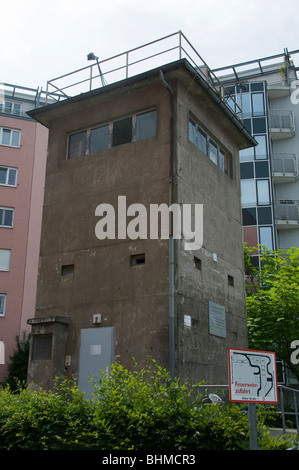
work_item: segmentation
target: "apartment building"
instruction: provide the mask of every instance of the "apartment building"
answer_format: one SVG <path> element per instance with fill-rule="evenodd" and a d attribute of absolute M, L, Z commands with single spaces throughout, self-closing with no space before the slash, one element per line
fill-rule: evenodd
<path fill-rule="evenodd" d="M 29 330 L 27 321 L 33 314 L 35 310 L 36 284 L 38 264 L 42 209 L 48 133 L 47 129 L 28 116 L 27 111 L 38 106 L 42 103 L 41 91 L 10 84 L 1 84 L 0 89 L 0 338 L 1 344 L 0 383 L 5 380 L 7 373 L 7 364 L 16 347 L 16 337 Z"/>
<path fill-rule="evenodd" d="M 244 240 L 250 246 L 256 246 L 260 244 L 270 249 L 299 247 L 299 198 L 298 157 L 299 139 L 298 130 L 299 116 L 297 70 L 294 60 L 298 57 L 298 50 L 289 52 L 285 49 L 284 53 L 216 69 L 214 71 L 237 101 L 242 107 L 245 126 L 258 143 L 256 147 L 240 151 L 240 163 L 242 198 L 243 232 Z M 259 266 L 259 257 L 255 255 L 252 259 L 255 265 Z"/>
<path fill-rule="evenodd" d="M 191 44 L 179 33 L 177 60 L 161 63 L 152 68 L 146 63 L 145 70 L 128 75 L 132 51 L 116 57 L 125 59 L 125 78 L 114 81 L 108 79 L 107 62 L 94 64 L 100 72 L 96 78 L 93 66 L 86 67 L 88 90 L 72 95 L 70 85 L 59 91 L 68 95 L 61 101 L 30 111 L 29 115 L 49 129 L 49 136 L 36 308 L 35 315 L 27 321 L 33 329 L 29 364 L 28 381 L 47 388 L 51 386 L 56 375 L 77 376 L 80 388 L 89 396 L 92 390 L 88 378 L 117 361 L 130 368 L 134 357 L 139 366 L 153 358 L 173 374 L 196 383 L 204 379 L 211 383 L 227 383 L 227 347 L 247 347 L 247 336 L 243 260 L 239 153 L 257 144 L 238 117 L 239 113 L 226 102 L 221 83 L 213 84 L 213 74 L 197 52 L 194 62 L 183 57 L 182 43 Z M 140 219 L 140 207 L 145 208 L 148 217 L 152 205 L 179 208 L 191 207 L 192 230 L 174 232 L 170 217 L 168 232 L 154 237 L 150 229 L 151 218 Z M 195 238 L 198 219 L 194 214 L 195 207 L 203 207 L 202 242 L 186 250 L 186 245 Z M 161 60 L 165 38 L 155 44 L 158 49 L 157 57 Z M 76 84 L 83 82 L 74 71 L 68 78 Z M 113 207 L 114 223 L 104 218 Z M 99 78 L 104 86 L 92 87 Z M 102 236 L 97 235 L 98 222 L 102 228 Z M 146 219 L 148 229 L 140 228 Z M 137 52 L 145 54 L 145 49 L 138 47 Z"/>

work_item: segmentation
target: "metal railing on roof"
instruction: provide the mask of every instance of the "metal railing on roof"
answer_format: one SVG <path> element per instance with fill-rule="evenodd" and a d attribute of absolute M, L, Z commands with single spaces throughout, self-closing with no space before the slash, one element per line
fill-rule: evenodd
<path fill-rule="evenodd" d="M 12 107 L 11 111 L 8 106 L 4 105 L 9 101 L 22 103 L 27 102 L 34 103 L 34 107 L 37 108 L 44 105 L 47 100 L 47 92 L 40 87 L 36 88 L 32 88 L 3 82 L 0 82 L 0 112 L 3 114 L 14 115 L 14 116 L 26 114 L 21 111 L 18 114 Z M 53 93 L 50 100 L 51 101 L 60 99 L 60 95 Z"/>
<path fill-rule="evenodd" d="M 194 69 L 194 72 L 203 78 L 231 111 L 235 115 L 242 119 L 242 110 L 214 73 L 182 32 L 180 31 L 174 33 L 113 56 L 104 60 L 100 60 L 92 53 L 88 55 L 97 61 L 90 65 L 52 79 L 47 82 L 47 87 L 46 91 L 47 99 L 60 99 L 67 98 L 134 76 L 138 74 L 180 59 L 187 59 Z M 232 99 L 233 107 L 229 106 Z"/>
<path fill-rule="evenodd" d="M 273 73 L 273 71 L 280 71 L 283 63 L 284 64 L 283 68 L 285 69 L 285 77 L 288 83 L 290 78 L 289 73 L 291 68 L 297 72 L 298 69 L 291 58 L 299 53 L 299 49 L 290 51 L 286 47 L 283 53 L 272 55 L 273 56 L 264 57 L 230 65 L 217 68 L 214 69 L 214 73 L 218 75 L 221 74 L 221 78 L 222 82 L 233 81 L 242 79 L 243 80 L 257 76 Z"/>

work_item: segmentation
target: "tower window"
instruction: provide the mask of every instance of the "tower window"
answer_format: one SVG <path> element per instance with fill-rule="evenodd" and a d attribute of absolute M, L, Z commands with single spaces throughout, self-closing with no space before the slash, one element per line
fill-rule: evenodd
<path fill-rule="evenodd" d="M 73 275 L 74 273 L 74 264 L 70 264 L 72 265 L 63 265 L 61 268 L 61 276 L 66 276 Z"/>
<path fill-rule="evenodd" d="M 130 265 L 133 266 L 135 266 L 146 263 L 145 262 L 145 254 L 144 253 L 136 255 L 131 255 L 130 260 Z"/>
<path fill-rule="evenodd" d="M 194 268 L 200 270 L 201 272 L 201 260 L 199 258 L 195 257 L 194 258 Z"/>
<path fill-rule="evenodd" d="M 128 117 L 114 122 L 113 125 L 113 146 L 116 146 L 131 142 L 132 140 L 132 117 Z"/>

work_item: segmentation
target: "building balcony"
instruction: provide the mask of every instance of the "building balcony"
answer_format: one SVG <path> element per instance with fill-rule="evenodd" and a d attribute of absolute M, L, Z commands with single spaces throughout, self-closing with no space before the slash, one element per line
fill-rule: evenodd
<path fill-rule="evenodd" d="M 299 200 L 280 200 L 275 202 L 275 221 L 277 229 L 280 230 L 299 228 Z"/>
<path fill-rule="evenodd" d="M 272 175 L 274 184 L 287 183 L 295 182 L 298 176 L 298 171 L 297 158 L 295 154 L 274 154 L 272 161 Z"/>
<path fill-rule="evenodd" d="M 279 81 L 281 82 L 273 83 L 268 83 L 267 86 L 268 95 L 269 99 L 275 99 L 290 96 L 290 86 L 285 82 Z"/>
<path fill-rule="evenodd" d="M 293 137 L 295 133 L 295 129 L 294 116 L 292 110 L 269 110 L 269 127 L 270 133 L 272 140 L 277 140 L 282 139 L 289 138 Z"/>

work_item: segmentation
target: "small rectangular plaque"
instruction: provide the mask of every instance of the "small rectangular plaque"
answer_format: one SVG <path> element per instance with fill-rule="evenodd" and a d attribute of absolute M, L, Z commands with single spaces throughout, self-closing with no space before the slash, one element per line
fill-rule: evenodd
<path fill-rule="evenodd" d="M 90 345 L 90 355 L 100 355 L 101 353 L 101 345 Z"/>
<path fill-rule="evenodd" d="M 225 307 L 216 303 L 209 301 L 209 332 L 210 334 L 224 338 L 226 338 L 226 316 Z"/>

